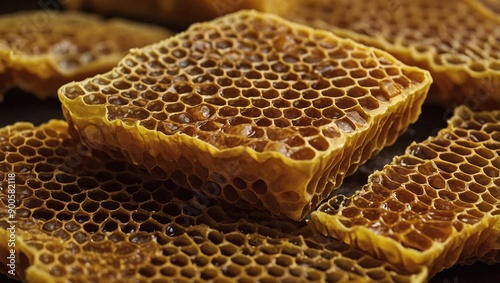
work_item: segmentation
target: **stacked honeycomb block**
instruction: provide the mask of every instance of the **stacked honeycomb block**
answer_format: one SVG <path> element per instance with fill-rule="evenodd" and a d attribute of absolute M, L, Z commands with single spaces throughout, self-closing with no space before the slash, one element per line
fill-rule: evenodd
<path fill-rule="evenodd" d="M 359 42 L 386 50 L 405 63 L 429 70 L 435 80 L 427 101 L 448 106 L 464 104 L 473 109 L 494 109 L 500 107 L 500 65 L 500 18 L 494 9 L 498 7 L 498 1 L 450 0 L 437 1 L 433 0 L 394 1 L 378 0 L 373 1 L 353 0 L 338 0 L 334 2 L 326 0 L 289 1 L 275 0 L 266 9 L 287 18 L 310 26 L 329 30 L 340 36 L 351 38 Z"/>
<path fill-rule="evenodd" d="M 322 205 L 312 215 L 313 223 L 323 232 L 395 264 L 399 264 L 407 270 L 422 266 L 428 266 L 431 275 L 458 262 L 464 262 L 481 258 L 490 262 L 498 261 L 500 230 L 500 111 L 473 112 L 464 106 L 457 108 L 447 127 L 425 141 L 410 145 L 404 155 L 396 157 L 390 164 L 370 176 L 368 184 L 349 198 L 335 197 Z"/>
<path fill-rule="evenodd" d="M 0 179 L 5 189 L 8 176 L 15 174 L 16 215 L 15 220 L 17 271 L 18 279 L 33 283 L 72 282 L 277 282 L 341 282 L 345 281 L 366 282 L 424 282 L 427 272 L 425 267 L 414 274 L 399 270 L 394 266 L 375 259 L 334 239 L 321 236 L 303 222 L 280 221 L 263 212 L 241 209 L 207 198 L 176 185 L 171 181 L 158 181 L 145 172 L 126 163 L 114 160 L 105 154 L 88 148 L 70 138 L 66 122 L 54 120 L 38 127 L 23 122 L 0 129 Z M 0 271 L 5 272 L 8 249 L 6 245 L 9 235 L 8 192 L 2 189 L 0 196 Z"/>
<path fill-rule="evenodd" d="M 150 25 L 139 24 L 121 20 L 104 20 L 96 16 L 69 12 L 30 11 L 0 16 L 0 100 L 3 96 L 1 94 L 8 89 L 17 86 L 42 98 L 55 95 L 59 87 L 68 82 L 81 79 L 110 70 L 132 47 L 140 47 L 163 39 L 171 35 L 170 31 Z"/>
<path fill-rule="evenodd" d="M 339 38 L 328 32 L 315 30 L 286 21 L 274 15 L 250 11 L 242 11 L 205 23 L 195 24 L 187 31 L 156 44 L 132 51 L 110 72 L 64 86 L 58 91 L 65 116 L 71 125 L 73 133 L 91 147 L 145 167 L 155 178 L 164 179 L 171 178 L 178 184 L 242 207 L 267 210 L 277 216 L 300 220 L 362 163 L 383 147 L 394 142 L 410 123 L 416 120 L 432 79 L 427 71 L 404 65 L 385 52 Z"/>

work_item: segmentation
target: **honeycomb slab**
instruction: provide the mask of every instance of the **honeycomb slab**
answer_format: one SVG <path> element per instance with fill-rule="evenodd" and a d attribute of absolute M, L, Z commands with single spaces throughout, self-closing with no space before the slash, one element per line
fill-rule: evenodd
<path fill-rule="evenodd" d="M 400 264 L 409 271 L 418 266 L 428 266 L 431 275 L 458 262 L 466 262 L 471 259 L 483 258 L 487 262 L 495 262 L 498 258 L 500 231 L 500 111 L 473 112 L 464 106 L 457 108 L 446 129 L 441 130 L 436 137 L 431 137 L 423 142 L 410 145 L 404 155 L 397 157 L 388 165 L 370 176 L 368 184 L 349 198 L 335 197 L 319 207 L 312 215 L 312 220 L 321 232 L 332 236 L 390 262 Z"/>
<path fill-rule="evenodd" d="M 434 78 L 434 83 L 427 101 L 449 107 L 464 104 L 473 109 L 498 109 L 500 105 L 500 69 L 500 17 L 497 10 L 500 6 L 498 1 L 452 0 L 436 1 L 432 0 L 394 1 L 378 0 L 374 1 L 352 0 L 340 0 L 333 3 L 328 0 L 287 1 L 277 0 L 270 2 L 266 10 L 303 24 L 332 31 L 337 35 L 350 38 L 362 43 L 380 48 L 389 52 L 405 63 L 429 70 Z"/>
<path fill-rule="evenodd" d="M 170 31 L 154 26 L 135 23 L 118 19 L 105 20 L 93 15 L 84 14 L 73 12 L 50 12 L 42 10 L 38 11 L 22 12 L 0 16 L 0 99 L 3 98 L 2 93 L 11 88 L 17 86 L 42 98 L 50 96 L 55 96 L 59 87 L 68 82 L 82 79 L 100 73 L 108 71 L 133 47 L 140 47 L 163 39 L 171 35 Z"/>
<path fill-rule="evenodd" d="M 303 222 L 280 221 L 263 212 L 243 210 L 202 196 L 177 186 L 171 181 L 158 181 L 143 170 L 110 158 L 106 154 L 94 151 L 70 139 L 66 122 L 54 120 L 38 127 L 25 123 L 20 123 L 0 129 L 0 183 L 5 190 L 0 190 L 0 272 L 8 274 L 6 260 L 11 248 L 15 250 L 16 278 L 28 283 L 83 282 L 145 282 L 157 283 L 168 282 L 340 282 L 349 280 L 355 282 L 423 282 L 427 274 L 426 267 L 416 273 L 400 272 L 391 265 L 375 259 L 336 240 L 320 235 Z M 16 214 L 11 218 L 9 198 L 12 193 L 15 197 Z M 7 247 L 14 219 L 15 246 Z M 7 190 L 9 182 L 15 185 L 14 193 Z"/>
<path fill-rule="evenodd" d="M 110 72 L 64 86 L 58 91 L 64 114 L 76 134 L 91 147 L 145 167 L 154 177 L 162 179 L 172 178 L 178 184 L 225 200 L 234 205 L 271 211 L 275 215 L 299 220 L 337 187 L 342 179 L 384 146 L 393 142 L 417 118 L 431 82 L 429 72 L 404 65 L 385 52 L 336 37 L 330 33 L 291 23 L 273 15 L 251 11 L 243 11 L 205 23 L 195 24 L 187 31 L 156 44 L 132 51 Z"/>

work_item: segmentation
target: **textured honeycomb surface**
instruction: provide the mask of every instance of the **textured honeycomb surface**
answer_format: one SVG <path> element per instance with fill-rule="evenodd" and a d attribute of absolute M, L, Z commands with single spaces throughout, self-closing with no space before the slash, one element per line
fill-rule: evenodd
<path fill-rule="evenodd" d="M 500 229 L 500 111 L 471 112 L 465 105 L 455 109 L 453 117 L 448 121 L 448 127 L 423 142 L 410 145 L 404 155 L 397 157 L 388 165 L 370 176 L 368 184 L 349 198 L 335 197 L 322 205 L 312 215 L 313 222 L 323 233 L 331 235 L 371 253 L 378 258 L 384 258 L 390 262 L 403 264 L 409 271 L 415 266 L 425 265 L 429 267 L 431 275 L 443 268 L 449 267 L 457 262 L 484 257 L 487 262 L 498 258 Z"/>
<path fill-rule="evenodd" d="M 474 109 L 485 108 L 493 109 L 500 106 L 500 92 L 496 91 L 500 86 L 500 16 L 487 13 L 493 5 L 494 0 L 484 5 L 474 0 L 449 0 L 439 1 L 431 0 L 395 1 L 377 0 L 373 1 L 353 0 L 337 0 L 333 6 L 329 0 L 288 1 L 276 0 L 273 5 L 269 5 L 266 9 L 289 19 L 318 28 L 330 30 L 343 37 L 348 37 L 360 42 L 386 50 L 407 64 L 421 67 L 430 71 L 434 79 L 433 89 L 428 97 L 428 101 L 451 106 L 456 103 L 464 104 Z"/>
<path fill-rule="evenodd" d="M 132 0 L 68 0 L 64 2 L 65 7 L 71 9 L 88 10 L 109 15 L 125 16 L 131 18 L 150 22 L 154 22 L 182 29 L 193 23 L 210 20 L 223 15 L 243 9 L 262 9 L 266 1 L 258 0 L 220 0 L 216 1 L 210 0 L 191 0 L 187 1 L 179 0 L 151 0 L 139 2 Z"/>
<path fill-rule="evenodd" d="M 179 184 L 213 196 L 214 188 L 220 193 L 216 196 L 236 205 L 268 210 L 277 215 L 299 220 L 323 199 L 363 162 L 384 146 L 393 142 L 417 118 L 431 81 L 429 74 L 421 69 L 405 66 L 387 53 L 338 38 L 332 34 L 293 24 L 273 15 L 243 10 L 207 23 L 193 25 L 188 31 L 151 46 L 134 50 L 110 72 L 63 86 L 59 91 L 65 117 L 90 147 L 125 157 L 130 163 L 143 165 L 157 179 L 171 178 Z"/>
<path fill-rule="evenodd" d="M 413 274 L 401 272 L 386 264 L 332 239 L 320 235 L 303 222 L 280 221 L 263 212 L 243 210 L 194 193 L 190 190 L 179 187 L 170 181 L 157 181 L 145 172 L 122 162 L 111 159 L 106 155 L 89 149 L 71 139 L 66 122 L 54 120 L 39 127 L 22 122 L 0 130 L 0 179 L 5 189 L 8 174 L 15 173 L 16 221 L 16 245 L 18 273 L 26 282 L 211 282 L 342 282 L 349 280 L 355 282 L 424 282 L 427 268 Z M 6 246 L 8 235 L 7 191 L 1 190 L 0 195 L 0 271 L 5 273 Z"/>
<path fill-rule="evenodd" d="M 150 25 L 139 24 L 121 20 L 104 20 L 96 16 L 71 12 L 29 11 L 0 16 L 0 93 L 12 87 L 17 86 L 42 98 L 56 94 L 59 87 L 68 82 L 75 80 L 80 80 L 109 70 L 127 53 L 130 48 L 142 46 L 161 40 L 171 35 L 170 31 Z"/>

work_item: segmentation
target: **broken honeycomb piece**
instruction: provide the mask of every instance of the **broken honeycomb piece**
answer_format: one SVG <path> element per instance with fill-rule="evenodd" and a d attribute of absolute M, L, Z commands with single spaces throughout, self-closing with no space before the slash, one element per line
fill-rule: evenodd
<path fill-rule="evenodd" d="M 334 5 L 328 0 L 287 1 L 277 0 L 265 7 L 267 11 L 275 13 L 284 17 L 315 28 L 327 29 L 343 37 L 348 37 L 365 44 L 380 48 L 390 53 L 407 64 L 421 67 L 430 71 L 434 79 L 434 83 L 428 96 L 428 102 L 441 104 L 447 106 L 453 106 L 459 103 L 475 109 L 494 109 L 500 107 L 500 94 L 497 90 L 500 86 L 500 16 L 486 15 L 486 7 L 482 13 L 477 7 L 483 7 L 478 1 L 466 0 L 455 1 L 451 0 L 437 1 L 431 0 L 395 1 L 377 0 L 373 1 L 353 0 L 337 0 Z M 471 3 L 477 3 L 471 7 Z"/>
<path fill-rule="evenodd" d="M 190 190 L 179 187 L 172 182 L 156 180 L 144 171 L 77 143 L 71 139 L 66 122 L 55 120 L 38 127 L 23 122 L 0 129 L 0 182 L 5 189 L 9 174 L 15 173 L 16 224 L 16 243 L 17 273 L 24 282 L 35 283 L 70 282 L 152 282 L 338 282 L 348 280 L 359 282 L 423 282 L 426 276 L 426 267 L 415 273 L 399 272 L 391 266 L 337 241 L 320 235 L 303 222 L 281 221 L 264 212 L 244 210 L 194 193 Z M 0 272 L 5 273 L 10 225 L 7 211 L 8 195 L 7 190 L 0 190 Z"/>
<path fill-rule="evenodd" d="M 262 9 L 266 1 L 260 0 L 220 0 L 216 1 L 208 0 L 191 0 L 187 1 L 177 0 L 150 0 L 140 3 L 133 0 L 67 0 L 64 4 L 66 8 L 71 9 L 88 10 L 109 15 L 121 16 L 144 21 L 154 22 L 170 26 L 179 29 L 184 29 L 190 24 L 197 22 L 210 20 L 223 15 L 243 9 Z"/>
<path fill-rule="evenodd" d="M 117 19 L 105 20 L 93 15 L 70 12 L 29 11 L 0 16 L 0 95 L 8 89 L 17 86 L 42 98 L 55 95 L 59 87 L 68 82 L 81 79 L 110 70 L 132 47 L 138 47 L 155 42 L 170 36 L 171 32 L 162 28 L 150 25 L 145 25 Z"/>
<path fill-rule="evenodd" d="M 92 148 L 108 152 L 117 158 L 123 157 L 131 163 L 143 166 L 154 176 L 161 179 L 171 178 L 179 184 L 243 207 L 269 210 L 275 215 L 300 220 L 362 163 L 384 146 L 393 142 L 417 118 L 431 81 L 429 74 L 420 69 L 403 65 L 387 53 L 336 37 L 330 33 L 294 24 L 273 15 L 251 11 L 241 11 L 207 23 L 195 24 L 188 31 L 148 47 L 133 50 L 111 72 L 64 86 L 58 91 L 64 114 L 77 135 Z"/>
<path fill-rule="evenodd" d="M 440 131 L 436 137 L 432 137 L 420 143 L 414 143 L 408 147 L 405 154 L 396 158 L 388 165 L 370 176 L 368 184 L 349 198 L 335 197 L 320 206 L 318 210 L 312 213 L 313 222 L 321 231 L 368 252 L 376 257 L 381 258 L 410 270 L 417 266 L 425 265 L 429 267 L 431 275 L 458 262 L 466 261 L 470 258 L 498 259 L 500 233 L 500 111 L 473 112 L 464 106 L 460 106 L 448 122 L 448 127 Z"/>

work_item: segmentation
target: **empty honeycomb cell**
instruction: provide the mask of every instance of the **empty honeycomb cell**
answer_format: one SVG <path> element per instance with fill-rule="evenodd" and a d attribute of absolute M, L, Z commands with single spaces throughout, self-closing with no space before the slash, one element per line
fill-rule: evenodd
<path fill-rule="evenodd" d="M 16 86 L 32 93 L 41 98 L 55 95 L 59 87 L 68 82 L 85 78 L 111 69 L 122 56 L 131 48 L 147 45 L 170 36 L 173 32 L 151 25 L 146 25 L 118 19 L 105 20 L 93 15 L 89 15 L 72 12 L 50 13 L 43 11 L 31 11 L 2 16 L 0 20 L 0 92 L 4 92 L 9 89 Z M 97 103 L 104 103 L 102 95 L 95 94 L 95 99 L 85 101 L 90 104 Z M 76 95 L 82 90 L 76 88 L 71 91 Z M 107 88 L 111 91 L 118 92 L 113 88 Z M 122 83 L 119 88 L 126 88 Z"/>
<path fill-rule="evenodd" d="M 382 49 L 390 53 L 407 64 L 421 67 L 430 71 L 434 79 L 434 83 L 427 101 L 448 106 L 463 104 L 476 109 L 496 109 L 500 104 L 500 96 L 496 90 L 500 84 L 500 12 L 500 2 L 496 0 L 479 0 L 443 1 L 421 0 L 387 4 L 385 0 L 365 2 L 360 0 L 352 1 L 348 0 L 338 1 L 333 5 L 327 0 L 289 1 L 275 0 L 263 7 L 264 11 L 274 13 L 288 19 L 317 28 L 329 30 L 340 36 L 353 39 L 362 43 Z M 376 79 L 397 74 L 397 70 L 389 67 L 383 70 L 369 70 L 369 77 Z M 355 67 L 346 52 L 337 50 L 329 53 L 341 59 L 344 67 Z M 414 80 L 410 77 L 393 78 L 397 84 L 403 87 Z M 373 61 L 366 57 L 362 61 L 358 61 L 365 69 L 373 65 Z M 361 85 L 365 87 L 370 80 L 365 79 Z"/>
<path fill-rule="evenodd" d="M 16 174 L 16 226 L 17 279 L 27 282 L 194 282 L 324 282 L 331 279 L 348 277 L 356 281 L 399 282 L 424 282 L 427 275 L 427 267 L 410 274 L 396 266 L 371 257 L 336 240 L 320 235 L 305 222 L 279 220 L 269 214 L 260 211 L 238 208 L 223 202 L 196 194 L 192 191 L 178 186 L 172 180 L 158 181 L 141 169 L 114 159 L 102 152 L 86 148 L 70 137 L 67 122 L 54 120 L 38 127 L 25 123 L 20 123 L 0 129 L 1 163 L 11 155 L 22 156 L 13 165 L 14 171 L 10 168 L 0 171 L 2 187 L 7 184 L 7 176 L 12 173 Z M 9 238 L 8 193 L 3 189 L 0 193 L 0 237 L 5 244 Z M 248 183 L 243 177 L 231 180 L 236 191 L 251 185 L 256 193 L 264 194 L 270 187 L 261 179 Z M 48 147 L 52 155 L 40 155 L 34 161 L 30 154 L 23 154 L 20 150 L 29 143 L 32 150 Z M 464 219 L 475 217 L 483 210 L 467 210 Z M 62 162 L 53 163 L 51 167 L 44 167 L 54 157 L 62 157 Z M 9 248 L 2 243 L 0 253 L 7 254 Z M 211 173 L 213 179 L 222 180 L 224 176 Z M 26 164 L 32 164 L 30 171 L 25 170 Z M 4 267 L 6 257 L 0 259 Z M 17 142 L 6 147 L 12 140 Z M 40 141 L 34 144 L 33 137 Z M 497 197 L 497 192 L 490 190 Z"/>
<path fill-rule="evenodd" d="M 414 143 L 408 147 L 404 155 L 398 156 L 381 170 L 374 173 L 369 177 L 369 182 L 351 197 L 339 199 L 334 197 L 322 205 L 312 213 L 312 221 L 319 230 L 352 245 L 356 246 L 378 258 L 382 258 L 409 271 L 418 265 L 428 266 L 431 275 L 460 261 L 482 257 L 490 251 L 495 249 L 500 236 L 498 228 L 500 224 L 498 183 L 500 183 L 498 171 L 498 151 L 487 148 L 485 144 L 500 145 L 492 137 L 495 132 L 483 131 L 500 122 L 499 111 L 474 112 L 461 105 L 448 122 L 448 127 L 440 131 L 437 135 L 419 143 Z M 479 133 L 483 139 L 479 142 L 473 137 Z"/>
<path fill-rule="evenodd" d="M 131 163 L 140 165 L 159 178 L 171 178 L 178 184 L 207 195 L 205 185 L 213 183 L 220 187 L 218 197 L 238 206 L 266 209 L 276 215 L 300 220 L 339 184 L 342 179 L 384 146 L 393 142 L 418 115 L 431 81 L 428 72 L 404 65 L 386 53 L 339 38 L 330 33 L 312 29 L 289 22 L 273 15 L 252 11 L 242 11 L 212 21 L 193 25 L 186 32 L 142 49 L 135 49 L 111 72 L 67 85 L 59 93 L 65 115 L 83 141 L 92 148 L 119 155 Z M 376 73 L 373 87 L 360 86 L 358 78 L 350 77 L 349 70 Z M 117 70 L 126 66 L 140 75 L 141 82 L 133 82 Z M 153 61 L 156 69 L 167 70 L 176 69 L 175 74 L 164 73 L 154 77 L 149 74 Z M 265 192 L 254 192 L 252 184 L 261 179 L 267 186 Z M 196 83 L 198 73 L 211 74 L 211 83 Z M 137 98 L 125 98 L 122 93 L 134 88 L 139 92 Z M 365 60 L 374 61 L 369 71 L 362 65 Z M 247 38 L 252 38 L 252 48 L 238 48 L 247 43 Z M 370 143 L 369 136 L 377 136 L 377 144 Z M 209 178 L 214 174 L 224 177 L 221 181 Z M 393 114 L 406 118 L 392 122 Z M 255 87 L 255 83 L 261 84 L 264 78 L 265 88 Z M 145 95 L 149 97 L 147 103 L 139 103 Z M 354 159 L 355 150 L 365 152 Z M 161 60 L 168 53 L 172 61 Z M 183 159 L 189 166 L 177 166 Z M 112 101 L 119 101 L 125 105 L 115 106 Z M 207 176 L 200 176 L 197 171 L 208 172 Z M 100 84 L 97 91 L 92 85 Z M 258 63 L 247 60 L 253 57 Z M 215 64 L 206 63 L 210 58 Z M 164 113 L 160 121 L 158 113 Z M 145 83 L 148 87 L 137 88 Z"/>

